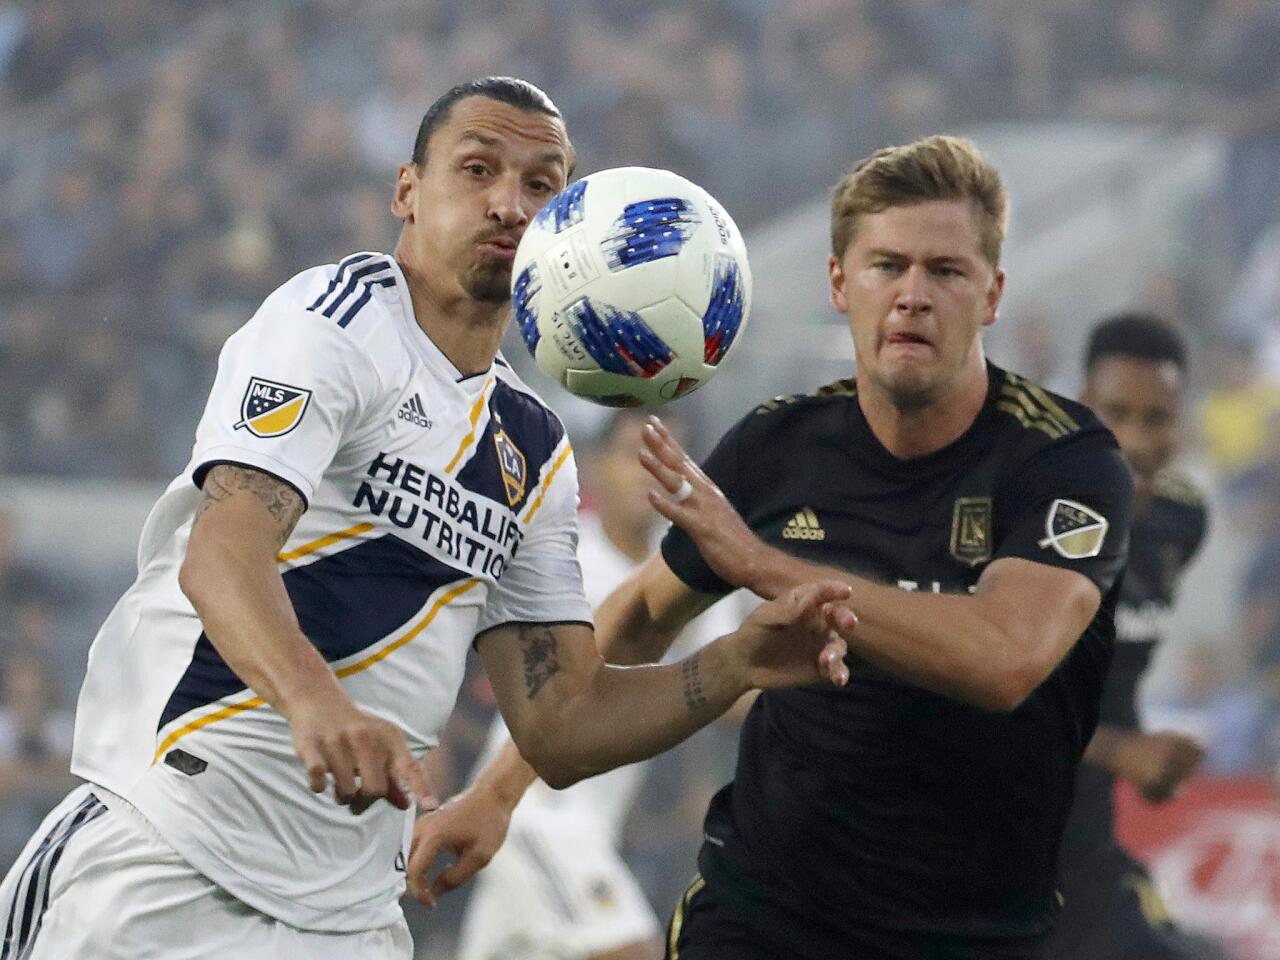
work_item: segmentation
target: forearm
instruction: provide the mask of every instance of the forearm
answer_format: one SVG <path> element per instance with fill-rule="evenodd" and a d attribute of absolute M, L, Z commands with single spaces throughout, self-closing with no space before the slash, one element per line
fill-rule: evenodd
<path fill-rule="evenodd" d="M 796 586 L 821 579 L 839 579 L 853 587 L 850 605 L 859 617 L 858 627 L 847 639 L 850 651 L 903 680 L 983 709 L 1009 710 L 1052 669 L 1053 645 L 1040 638 L 1033 646 L 997 624 L 1018 619 L 1016 612 L 998 609 L 990 596 L 990 581 L 976 594 L 916 592 L 871 581 L 840 570 L 807 563 L 774 548 L 763 546 L 753 563 L 753 581 L 748 587 L 769 600 Z"/>
<path fill-rule="evenodd" d="M 578 694 L 566 697 L 555 728 L 544 739 L 544 749 L 539 768 L 545 780 L 554 787 L 562 787 L 613 768 L 642 760 L 671 748 L 725 712 L 748 687 L 745 670 L 734 661 L 725 638 L 720 638 L 682 661 L 658 666 L 622 667 L 601 664 Z"/>
<path fill-rule="evenodd" d="M 1082 757 L 1083 762 L 1115 774 L 1119 774 L 1117 759 L 1125 744 L 1127 731 L 1109 724 L 1099 724 L 1086 748 Z"/>
<path fill-rule="evenodd" d="M 331 668 L 302 632 L 273 557 L 262 557 L 215 536 L 206 535 L 183 567 L 182 586 L 195 607 L 211 643 L 239 678 L 266 702 L 285 715 L 304 705 L 322 703 L 333 698 L 346 698 Z"/>
<path fill-rule="evenodd" d="M 470 789 L 487 793 L 509 810 L 513 810 L 528 789 L 537 778 L 537 773 L 523 757 L 513 740 L 509 737 L 498 754 L 477 775 Z"/>
<path fill-rule="evenodd" d="M 719 598 L 690 590 L 667 566 L 661 554 L 654 554 L 638 572 L 615 589 L 597 608 L 595 617 L 597 650 L 607 663 L 621 665 L 656 663 L 665 655 L 680 632 L 692 620 Z"/>

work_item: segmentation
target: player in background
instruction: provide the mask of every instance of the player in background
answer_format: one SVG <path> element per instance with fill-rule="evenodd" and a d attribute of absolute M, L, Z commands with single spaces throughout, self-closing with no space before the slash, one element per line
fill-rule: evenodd
<path fill-rule="evenodd" d="M 1134 476 L 1135 500 L 1128 561 L 1116 614 L 1116 648 L 1104 688 L 1099 723 L 1078 771 L 1073 804 L 1061 851 L 1060 886 L 1065 905 L 1044 955 L 1047 960 L 1184 960 L 1201 954 L 1179 936 L 1147 871 L 1118 844 L 1114 834 L 1113 792 L 1116 779 L 1132 780 L 1146 801 L 1163 804 L 1198 767 L 1203 752 L 1195 740 L 1176 732 L 1143 732 L 1138 716 L 1137 687 L 1154 651 L 1166 631 L 1181 574 L 1204 539 L 1207 522 L 1205 504 L 1192 483 L 1168 470 L 1176 452 L 1187 369 L 1187 350 L 1178 332 L 1157 317 L 1137 313 L 1118 315 L 1099 322 L 1090 333 L 1085 360 L 1083 399 L 1113 432 Z"/>
<path fill-rule="evenodd" d="M 648 771 L 648 764 L 632 764 L 556 792 L 536 780 L 512 813 L 509 833 L 495 857 L 480 874 L 467 904 L 457 956 L 461 960 L 653 960 L 662 955 L 661 927 L 643 893 L 618 851 L 625 819 Z M 635 410 L 614 413 L 581 463 L 588 510 L 580 514 L 579 555 L 588 602 L 597 605 L 652 554 L 664 524 L 647 500 L 650 478 L 637 459 L 645 418 Z M 696 646 L 734 628 L 729 603 L 717 606 L 690 625 L 678 647 Z M 511 737 L 500 718 L 495 718 L 490 744 L 476 766 L 481 769 Z"/>
<path fill-rule="evenodd" d="M 468 647 L 475 642 L 513 737 L 544 778 L 559 786 L 666 749 L 719 715 L 750 687 L 845 679 L 840 634 L 854 626 L 845 584 L 815 582 L 753 612 L 738 630 L 676 664 L 620 671 L 603 665 L 596 650 L 576 552 L 577 472 L 562 425 L 497 354 L 510 314 L 511 263 L 523 229 L 572 174 L 574 154 L 560 113 L 542 91 L 518 79 L 490 78 L 450 89 L 425 114 L 411 160 L 399 166 L 391 209 L 404 225 L 394 255 L 367 252 L 300 273 L 280 287 L 225 345 L 190 461 L 152 510 L 141 537 L 137 580 L 108 617 L 93 644 L 78 707 L 72 771 L 87 781 L 50 814 L 0 887 L 1 956 L 27 960 L 248 957 L 258 960 L 408 960 L 413 950 L 399 903 L 406 884 L 429 900 L 409 851 L 415 803 L 433 806 L 419 763 L 453 707 Z"/>
<path fill-rule="evenodd" d="M 670 960 L 1030 960 L 1042 945 L 1055 916 L 1057 856 L 1078 761 L 1092 735 L 1114 635 L 1112 616 L 1127 545 L 1132 481 L 1113 437 L 1087 409 L 985 361 L 981 332 L 995 320 L 1005 280 L 999 261 L 1008 204 L 998 173 L 967 140 L 934 137 L 875 153 L 857 165 L 834 190 L 830 300 L 849 320 L 859 375 L 801 396 L 766 402 L 731 429 L 700 469 L 656 419 L 645 431 L 644 463 L 666 492 L 690 493 L 678 502 L 653 493 L 650 503 L 675 524 L 657 553 L 597 610 L 598 641 L 611 663 L 654 662 L 690 617 L 739 586 L 767 599 L 815 578 L 838 577 L 851 586 L 860 624 L 850 635 L 850 683 L 837 691 L 815 686 L 759 695 L 744 724 L 735 779 L 710 803 L 696 879 L 676 908 L 666 941 Z M 464 858 L 531 776 L 510 748 L 489 765 L 451 814 L 450 834 Z"/>

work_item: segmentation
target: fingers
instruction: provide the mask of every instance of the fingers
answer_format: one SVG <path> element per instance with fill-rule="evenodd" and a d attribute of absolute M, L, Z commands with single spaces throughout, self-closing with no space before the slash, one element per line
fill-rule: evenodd
<path fill-rule="evenodd" d="M 412 897 L 430 908 L 436 907 L 436 899 L 427 880 L 427 874 L 443 847 L 443 834 L 430 829 L 431 819 L 419 820 L 415 828 L 414 836 L 406 866 L 406 878 L 408 890 Z"/>
<path fill-rule="evenodd" d="M 844 659 L 848 652 L 847 644 L 839 634 L 832 630 L 828 633 L 828 640 L 818 657 L 818 665 L 819 673 L 837 686 L 845 686 L 849 679 L 849 671 Z"/>
<path fill-rule="evenodd" d="M 404 787 L 408 792 L 425 812 L 438 808 L 439 802 L 435 796 L 422 765 L 414 759 L 401 737 L 391 767 L 394 776 L 393 785 L 402 797 Z M 402 809 L 408 809 L 408 796 L 403 807 L 396 803 Z M 395 802 L 389 793 L 388 798 Z"/>
<path fill-rule="evenodd" d="M 430 892 L 434 898 L 458 888 L 467 882 L 488 863 L 488 858 L 480 855 L 473 850 L 468 850 L 459 860 L 440 872 L 431 883 Z"/>

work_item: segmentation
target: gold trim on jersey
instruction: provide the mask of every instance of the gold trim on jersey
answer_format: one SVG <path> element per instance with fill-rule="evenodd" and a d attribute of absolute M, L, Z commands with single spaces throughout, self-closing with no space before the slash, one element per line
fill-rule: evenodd
<path fill-rule="evenodd" d="M 288 562 L 302 557 L 346 539 L 357 537 L 366 532 L 373 529 L 375 525 L 371 523 L 363 522 L 351 527 L 317 539 L 286 553 L 278 553 L 276 557 L 278 562 Z"/>
<path fill-rule="evenodd" d="M 566 442 L 565 447 L 555 462 L 542 483 L 538 496 L 527 512 L 523 520 L 524 524 L 528 525 L 542 505 L 545 495 L 554 478 L 569 456 L 572 451 L 571 445 Z"/>
<path fill-rule="evenodd" d="M 668 940 L 669 955 L 670 960 L 679 960 L 678 939 L 683 925 L 684 913 L 690 901 L 705 885 L 705 879 L 699 874 L 695 874 L 694 879 L 678 903 L 671 922 Z"/>
<path fill-rule="evenodd" d="M 1001 397 L 996 404 L 996 408 L 1011 415 L 1026 429 L 1039 429 L 1053 440 L 1080 430 L 1079 424 L 1057 404 L 1049 394 L 1042 388 L 1012 373 L 1005 373 L 1006 381 L 1000 388 Z"/>
<path fill-rule="evenodd" d="M 822 386 L 808 393 L 801 393 L 789 395 L 779 395 L 757 406 L 754 412 L 758 414 L 768 413 L 781 407 L 805 398 L 839 396 L 856 396 L 856 378 L 845 378 Z"/>
<path fill-rule="evenodd" d="M 488 400 L 491 388 L 496 381 L 491 375 L 482 388 L 480 395 L 474 404 L 469 414 L 470 430 L 466 436 L 462 439 L 454 456 L 445 469 L 445 474 L 450 474 L 458 464 L 466 450 L 475 442 L 476 427 L 481 413 Z"/>
<path fill-rule="evenodd" d="M 443 607 L 482 582 L 477 578 L 471 578 L 456 585 L 437 598 L 423 618 L 403 636 L 362 660 L 335 671 L 336 676 L 341 679 L 363 671 L 386 657 L 412 640 L 430 625 Z M 162 741 L 153 758 L 152 766 L 158 762 L 178 740 L 197 730 L 242 712 L 264 705 L 265 701 L 258 695 L 247 700 L 225 707 L 205 716 L 193 720 L 171 733 Z"/>
<path fill-rule="evenodd" d="M 1163 471 L 1155 477 L 1153 488 L 1153 495 L 1187 506 L 1200 508 L 1204 505 L 1203 495 L 1193 482 L 1187 478 L 1176 473 Z"/>
<path fill-rule="evenodd" d="M 825 539 L 825 532 L 817 516 L 811 507 L 804 507 L 793 516 L 782 529 L 781 536 L 785 539 L 790 539 L 820 541 Z"/>

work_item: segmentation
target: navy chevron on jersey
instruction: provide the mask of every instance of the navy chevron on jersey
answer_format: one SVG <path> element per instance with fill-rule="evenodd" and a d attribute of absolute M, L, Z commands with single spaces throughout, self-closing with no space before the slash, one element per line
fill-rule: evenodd
<path fill-rule="evenodd" d="M 1010 714 L 985 712 L 895 678 L 869 663 L 851 657 L 851 679 L 844 689 L 823 685 L 761 694 L 745 723 L 735 781 L 711 801 L 700 865 L 709 885 L 737 905 L 745 924 L 764 939 L 788 931 L 778 949 L 811 958 L 843 955 L 841 945 L 901 937 L 908 957 L 940 938 L 981 938 L 985 957 L 1017 956 L 1047 929 L 1055 912 L 1054 870 L 1075 767 L 1095 725 L 1102 683 L 1113 642 L 1112 615 L 1127 539 L 1132 481 L 1113 439 L 1087 409 L 989 364 L 989 397 L 972 426 L 951 445 L 924 457 L 899 461 L 877 441 L 860 409 L 854 381 L 842 381 L 807 397 L 777 399 L 740 421 L 713 451 L 705 467 L 758 536 L 787 553 L 909 590 L 968 593 L 990 561 L 1011 556 L 1081 573 L 1104 594 L 1098 615 L 1053 674 Z M 728 588 L 707 565 L 686 533 L 672 529 L 662 551 L 673 572 L 694 589 L 718 594 Z"/>
<path fill-rule="evenodd" d="M 242 464 L 270 473 L 298 490 L 309 505 L 278 557 L 286 590 L 303 629 L 359 706 L 400 726 L 415 757 L 433 746 L 455 700 L 468 647 L 477 633 L 504 622 L 590 621 L 576 554 L 577 477 L 572 452 L 561 423 L 503 362 L 465 379 L 416 324 L 405 279 L 391 256 L 364 253 L 299 274 L 271 295 L 248 323 L 227 340 L 187 469 L 170 485 L 149 516 L 140 542 L 138 579 L 112 612 L 94 642 L 79 703 L 72 770 L 130 800 L 193 866 L 250 906 L 300 928 L 342 931 L 371 929 L 397 922 L 411 816 L 381 802 L 359 817 L 309 790 L 285 720 L 250 691 L 219 655 L 177 582 L 202 479 L 216 463 Z"/>
<path fill-rule="evenodd" d="M 1156 648 L 1167 630 L 1182 573 L 1200 547 L 1207 529 L 1208 516 L 1204 501 L 1195 486 L 1183 478 L 1167 472 L 1158 476 L 1145 510 L 1135 516 L 1131 529 L 1129 557 L 1116 610 L 1116 649 L 1104 686 L 1099 722 L 1125 729 L 1138 729 L 1137 688 Z M 1114 843 L 1113 776 L 1096 766 L 1087 763 L 1080 770 L 1062 852 L 1063 868 L 1068 869 L 1098 847 Z"/>

